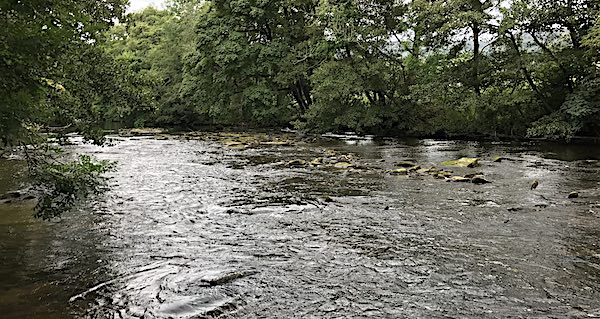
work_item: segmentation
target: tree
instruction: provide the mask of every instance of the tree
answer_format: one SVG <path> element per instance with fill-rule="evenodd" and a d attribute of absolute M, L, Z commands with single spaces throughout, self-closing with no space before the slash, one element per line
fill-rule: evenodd
<path fill-rule="evenodd" d="M 44 136 L 38 135 L 36 127 L 49 123 L 59 117 L 51 115 L 59 111 L 64 118 L 84 132 L 93 133 L 87 124 L 96 124 L 90 115 L 98 104 L 99 99 L 112 100 L 108 89 L 97 89 L 99 85 L 111 80 L 102 77 L 107 71 L 96 64 L 98 42 L 103 31 L 113 24 L 123 13 L 126 0 L 111 0 L 101 1 L 83 0 L 47 1 L 39 0 L 23 1 L 0 1 L 0 60 L 0 142 L 3 147 L 19 146 L 27 157 L 30 175 L 42 194 L 36 212 L 37 216 L 50 218 L 63 209 L 69 207 L 76 200 L 98 189 L 101 180 L 98 175 L 107 168 L 106 163 L 94 163 L 88 157 L 78 162 L 64 163 L 56 155 L 59 151 L 46 144 Z M 95 72 L 87 75 L 92 83 L 82 83 L 82 65 Z"/>

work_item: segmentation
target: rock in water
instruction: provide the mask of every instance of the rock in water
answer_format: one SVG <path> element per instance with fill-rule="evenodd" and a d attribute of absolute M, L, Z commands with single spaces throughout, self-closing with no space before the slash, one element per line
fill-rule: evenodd
<path fill-rule="evenodd" d="M 416 163 L 409 161 L 402 161 L 400 162 L 395 164 L 395 166 L 405 168 L 410 168 L 416 166 Z"/>
<path fill-rule="evenodd" d="M 440 165 L 446 166 L 457 167 L 464 167 L 473 168 L 479 165 L 478 160 L 480 159 L 474 158 L 461 158 L 457 160 L 452 160 L 444 162 Z"/>
<path fill-rule="evenodd" d="M 306 165 L 306 161 L 304 160 L 298 159 L 294 159 L 296 160 L 292 160 L 287 163 L 287 166 L 292 167 L 301 167 Z"/>
<path fill-rule="evenodd" d="M 568 196 L 569 200 L 570 199 L 578 198 L 579 196 L 578 192 L 571 192 Z"/>
<path fill-rule="evenodd" d="M 354 167 L 355 166 L 351 163 L 347 162 L 337 162 L 339 163 L 335 163 L 334 166 L 336 168 L 342 169 L 346 169 Z"/>
<path fill-rule="evenodd" d="M 471 182 L 475 184 L 484 184 L 491 183 L 491 182 L 487 180 L 481 175 L 477 175 L 471 178 Z"/>
<path fill-rule="evenodd" d="M 392 175 L 406 175 L 408 174 L 408 170 L 405 168 L 400 168 L 390 171 L 391 176 Z"/>
<path fill-rule="evenodd" d="M 538 180 L 534 180 L 531 185 L 531 188 L 529 189 L 533 190 L 537 188 L 539 184 L 539 181 Z"/>
<path fill-rule="evenodd" d="M 447 181 L 456 182 L 471 182 L 471 179 L 460 176 L 452 176 L 452 177 L 447 180 Z"/>

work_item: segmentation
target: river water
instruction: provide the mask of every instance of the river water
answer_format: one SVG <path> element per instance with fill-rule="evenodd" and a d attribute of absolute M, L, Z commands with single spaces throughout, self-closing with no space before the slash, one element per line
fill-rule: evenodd
<path fill-rule="evenodd" d="M 322 139 L 290 145 L 266 145 L 244 149 L 228 148 L 218 141 L 174 138 L 114 137 L 111 146 L 76 145 L 76 150 L 118 162 L 118 170 L 111 174 L 111 190 L 53 222 L 43 222 L 30 217 L 31 204 L 0 205 L 0 313 L 2 318 L 574 318 L 600 318 L 600 162 L 600 147 L 529 143 L 520 144 L 427 140 Z M 388 173 L 396 162 L 410 158 L 424 167 L 464 156 L 481 157 L 480 168 L 454 170 L 460 173 L 482 172 L 491 184 L 451 183 L 423 174 L 394 176 Z M 322 166 L 285 166 L 291 159 L 311 160 L 318 157 L 343 159 L 357 166 L 351 170 Z M 531 191 L 530 183 L 537 178 L 540 187 Z M 579 199 L 566 198 L 571 191 L 578 191 Z M 506 158 L 499 164 L 491 160 L 495 155 Z"/>

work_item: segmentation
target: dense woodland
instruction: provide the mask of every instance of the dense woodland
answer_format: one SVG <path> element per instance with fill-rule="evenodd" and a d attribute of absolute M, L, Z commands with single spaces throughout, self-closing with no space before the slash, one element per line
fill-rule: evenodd
<path fill-rule="evenodd" d="M 161 126 L 187 130 L 203 127 L 290 127 L 311 132 L 346 131 L 386 135 L 441 136 L 466 135 L 568 138 L 600 135 L 600 3 L 593 0 L 424 0 L 402 1 L 376 0 L 357 1 L 307 0 L 171 1 L 164 11 L 151 8 L 125 15 L 126 0 L 77 0 L 53 1 L 33 0 L 29 1 L 1 1 L 0 7 L 0 96 L 0 135 L 4 143 L 14 143 L 41 126 L 71 126 L 94 138 L 111 122 L 133 127 Z"/>

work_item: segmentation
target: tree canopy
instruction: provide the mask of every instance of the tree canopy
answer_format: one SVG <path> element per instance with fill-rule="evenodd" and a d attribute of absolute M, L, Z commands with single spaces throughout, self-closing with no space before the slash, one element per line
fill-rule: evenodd
<path fill-rule="evenodd" d="M 568 139 L 578 135 L 600 135 L 599 121 L 600 5 L 592 0 L 551 1 L 547 0 L 434 0 L 390 1 L 377 0 L 227 1 L 174 0 L 163 10 L 150 8 L 123 16 L 124 1 L 15 1 L 1 4 L 2 26 L 0 62 L 2 108 L 0 112 L 0 128 L 4 142 L 19 134 L 26 125 L 65 125 L 72 123 L 90 134 L 108 120 L 131 126 L 162 126 L 189 129 L 205 126 L 292 127 L 315 132 L 348 130 L 387 135 L 474 135 L 537 136 Z"/>

